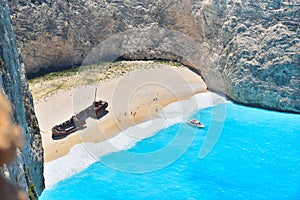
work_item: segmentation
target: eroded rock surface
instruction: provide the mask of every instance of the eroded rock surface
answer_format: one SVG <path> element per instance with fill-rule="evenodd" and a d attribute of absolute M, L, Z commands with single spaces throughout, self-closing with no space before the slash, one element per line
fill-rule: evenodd
<path fill-rule="evenodd" d="M 2 173 L 7 177 L 19 188 L 26 191 L 30 196 L 32 198 L 36 197 L 44 190 L 43 165 L 43 150 L 41 137 L 33 106 L 32 97 L 27 84 L 24 65 L 20 56 L 20 53 L 15 46 L 14 37 L 10 21 L 9 12 L 6 2 L 6 0 L 0 2 L 0 81 L 0 88 L 12 103 L 13 111 L 13 118 L 14 122 L 20 125 L 23 131 L 24 139 L 23 149 L 19 150 L 16 158 L 14 162 L 0 169 L 0 173 Z"/>
<path fill-rule="evenodd" d="M 13 14 L 12 19 L 18 42 L 24 57 L 27 72 L 30 76 L 54 70 L 58 70 L 80 64 L 100 60 L 113 60 L 118 58 L 135 59 L 161 59 L 176 60 L 199 70 L 210 89 L 220 91 L 226 94 L 235 101 L 251 105 L 285 111 L 300 112 L 299 78 L 300 74 L 299 59 L 299 45 L 300 3 L 296 0 L 275 0 L 271 1 L 247 0 L 178 0 L 174 1 L 168 0 L 153 1 L 145 0 L 139 1 L 127 0 L 11 0 L 10 5 Z M 91 50 L 96 47 L 99 51 L 93 52 L 91 57 Z"/>

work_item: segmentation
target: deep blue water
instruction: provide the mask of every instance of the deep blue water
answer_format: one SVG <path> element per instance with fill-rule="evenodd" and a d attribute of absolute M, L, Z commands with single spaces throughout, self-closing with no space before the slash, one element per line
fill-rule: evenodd
<path fill-rule="evenodd" d="M 217 106 L 226 106 L 226 119 L 219 140 L 209 154 L 205 158 L 199 159 L 199 152 L 209 129 L 214 123 L 218 123 L 212 115 L 212 108 L 200 110 L 190 118 L 200 118 L 206 125 L 205 129 L 196 129 L 186 124 L 176 124 L 160 131 L 152 137 L 139 142 L 136 146 L 126 151 L 114 153 L 103 157 L 101 161 L 93 164 L 85 170 L 67 179 L 60 182 L 52 188 L 44 191 L 41 198 L 46 200 L 57 199 L 205 199 L 274 199 L 300 199 L 300 115 L 275 112 L 228 103 Z"/>

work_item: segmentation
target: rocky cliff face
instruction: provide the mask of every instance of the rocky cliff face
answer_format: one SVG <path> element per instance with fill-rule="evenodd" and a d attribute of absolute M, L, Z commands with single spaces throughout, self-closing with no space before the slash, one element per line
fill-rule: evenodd
<path fill-rule="evenodd" d="M 1 169 L 0 170 L 3 173 L 19 188 L 24 190 L 33 198 L 37 197 L 37 194 L 40 194 L 44 188 L 43 167 L 43 150 L 37 120 L 35 116 L 31 94 L 28 88 L 24 65 L 20 56 L 20 54 L 16 48 L 10 20 L 8 8 L 5 0 L 0 2 L 0 81 L 0 87 L 11 102 L 13 107 L 13 115 L 14 121 L 22 127 L 24 135 L 24 144 L 22 149 L 18 153 L 16 160 L 11 164 Z"/>
<path fill-rule="evenodd" d="M 137 59 L 161 59 L 176 60 L 199 70 L 209 88 L 226 93 L 229 97 L 236 101 L 247 104 L 285 111 L 300 112 L 299 65 L 299 28 L 300 18 L 299 9 L 300 3 L 296 0 L 275 0 L 271 1 L 245 0 L 165 0 L 155 1 L 143 0 L 139 1 L 129 0 L 11 0 L 12 20 L 18 43 L 22 50 L 29 75 L 70 67 L 99 60 L 113 60 L 118 58 Z M 95 46 L 97 51 L 90 52 Z"/>
<path fill-rule="evenodd" d="M 235 2 L 229 11 L 227 19 L 222 28 L 223 44 L 224 48 L 219 57 L 218 66 L 219 71 L 222 71 L 227 95 L 237 101 L 257 106 L 262 106 L 268 108 L 274 108 L 279 110 L 300 112 L 300 57 L 299 53 L 300 47 L 300 5 L 299 1 L 284 1 L 277 0 L 273 1 L 249 1 Z"/>

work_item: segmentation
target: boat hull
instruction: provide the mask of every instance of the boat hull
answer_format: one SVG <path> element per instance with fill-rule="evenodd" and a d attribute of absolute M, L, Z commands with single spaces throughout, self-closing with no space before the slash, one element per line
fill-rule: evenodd
<path fill-rule="evenodd" d="M 72 116 L 71 119 L 59 125 L 54 126 L 52 129 L 52 138 L 64 136 L 75 132 L 83 128 L 86 123 L 85 120 L 86 118 L 90 117 L 98 119 L 102 116 L 108 106 L 108 103 L 104 101 L 96 101 L 98 102 L 93 102 L 93 104 L 84 110 L 79 114 L 75 116 Z M 83 118 L 85 119 L 79 119 L 78 116 L 87 116 Z"/>
<path fill-rule="evenodd" d="M 194 122 L 192 120 L 188 122 L 188 124 L 197 128 L 205 128 L 205 125 L 198 121 Z"/>

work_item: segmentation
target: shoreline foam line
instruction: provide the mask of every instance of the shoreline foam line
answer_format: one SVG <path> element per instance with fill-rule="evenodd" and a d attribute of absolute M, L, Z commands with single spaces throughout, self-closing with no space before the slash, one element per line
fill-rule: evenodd
<path fill-rule="evenodd" d="M 168 105 L 161 110 L 158 118 L 141 123 L 126 129 L 114 137 L 99 143 L 81 143 L 74 146 L 67 155 L 64 156 L 44 164 L 44 173 L 46 189 L 53 187 L 57 183 L 85 169 L 92 164 L 98 161 L 101 156 L 114 152 L 128 149 L 134 146 L 138 142 L 153 135 L 160 130 L 166 128 L 175 124 L 184 122 L 195 112 L 200 109 L 214 106 L 218 104 L 228 102 L 224 96 L 211 92 L 207 92 L 194 95 L 194 96 L 187 100 L 175 102 Z"/>

